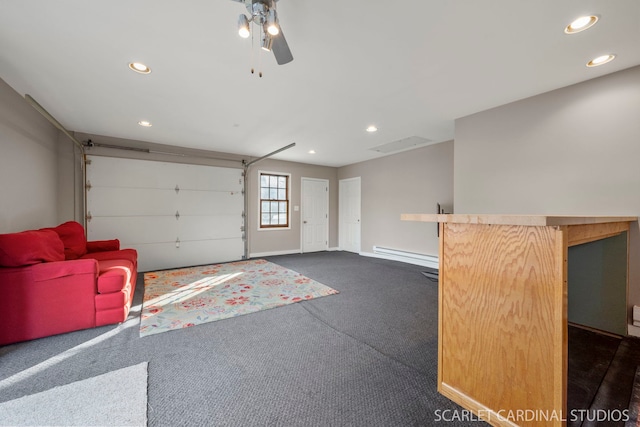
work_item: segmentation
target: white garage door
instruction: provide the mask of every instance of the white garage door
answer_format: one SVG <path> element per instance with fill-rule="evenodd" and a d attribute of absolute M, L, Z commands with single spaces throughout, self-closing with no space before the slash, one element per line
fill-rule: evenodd
<path fill-rule="evenodd" d="M 242 259 L 244 251 L 242 235 L 244 202 L 242 169 L 238 169 L 96 156 L 87 156 L 87 236 L 89 240 L 105 240 L 119 238 L 122 247 L 129 247 L 138 250 L 139 271 L 149 271 L 230 261 Z"/>

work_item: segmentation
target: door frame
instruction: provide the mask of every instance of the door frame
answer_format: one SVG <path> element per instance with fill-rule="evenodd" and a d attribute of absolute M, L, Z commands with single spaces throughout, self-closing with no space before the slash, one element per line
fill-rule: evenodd
<path fill-rule="evenodd" d="M 300 215 L 300 252 L 305 254 L 304 241 L 304 223 L 303 225 L 304 217 L 304 200 L 305 182 L 311 182 L 309 181 L 319 182 L 323 182 L 326 186 L 327 190 L 323 201 L 325 203 L 326 209 L 327 214 L 325 220 L 326 229 L 325 240 L 325 246 L 324 250 L 328 250 L 329 232 L 329 185 L 329 179 L 314 178 L 302 177 L 301 180 Z"/>
<path fill-rule="evenodd" d="M 359 237 L 357 245 L 357 253 L 361 253 L 361 242 L 362 238 L 361 231 L 361 224 L 362 212 L 361 208 L 362 198 L 362 192 L 361 177 L 361 176 L 344 179 L 339 180 L 339 243 L 338 241 L 340 250 L 344 250 L 344 233 L 343 235 L 345 229 L 343 221 L 343 211 L 344 207 L 343 198 L 342 187 L 343 183 L 352 182 L 358 182 L 359 192 L 359 204 L 358 235 Z"/>

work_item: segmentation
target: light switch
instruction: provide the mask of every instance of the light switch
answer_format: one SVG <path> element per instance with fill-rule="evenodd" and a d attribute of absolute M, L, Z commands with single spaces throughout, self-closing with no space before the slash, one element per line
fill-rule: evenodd
<path fill-rule="evenodd" d="M 299 206 L 294 206 L 294 211 L 299 211 Z"/>

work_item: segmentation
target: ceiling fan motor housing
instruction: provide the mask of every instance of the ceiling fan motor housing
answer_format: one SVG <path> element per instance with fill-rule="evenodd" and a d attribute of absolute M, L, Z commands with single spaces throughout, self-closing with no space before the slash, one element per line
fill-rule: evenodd
<path fill-rule="evenodd" d="M 252 3 L 252 8 L 251 13 L 253 17 L 253 21 L 258 24 L 262 25 L 266 22 L 267 16 L 269 9 L 268 4 L 260 2 Z"/>

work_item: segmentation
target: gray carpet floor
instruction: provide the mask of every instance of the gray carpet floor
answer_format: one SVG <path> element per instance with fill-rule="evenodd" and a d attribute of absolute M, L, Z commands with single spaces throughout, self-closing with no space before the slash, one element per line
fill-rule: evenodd
<path fill-rule="evenodd" d="M 129 367 L 116 370 L 94 377 L 60 386 L 38 393 L 5 402 L 0 402 L 0 425 L 25 426 L 146 426 L 147 406 L 147 362 Z"/>
<path fill-rule="evenodd" d="M 0 347 L 0 401 L 7 401 L 143 362 L 148 362 L 148 400 L 147 417 L 149 426 L 424 426 L 439 425 L 460 426 L 483 425 L 478 421 L 456 421 L 464 414 L 462 409 L 437 393 L 437 285 L 421 274 L 422 267 L 341 252 L 322 252 L 310 254 L 269 257 L 270 261 L 291 269 L 338 290 L 339 294 L 175 331 L 140 338 L 138 332 L 143 286 L 140 275 L 130 319 L 120 325 L 113 325 Z"/>

